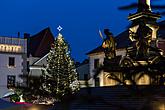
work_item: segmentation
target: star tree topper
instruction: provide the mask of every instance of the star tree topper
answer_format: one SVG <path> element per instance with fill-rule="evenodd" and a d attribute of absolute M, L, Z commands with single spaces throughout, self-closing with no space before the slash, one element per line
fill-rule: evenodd
<path fill-rule="evenodd" d="M 63 28 L 59 25 L 57 28 L 58 31 L 60 32 Z"/>

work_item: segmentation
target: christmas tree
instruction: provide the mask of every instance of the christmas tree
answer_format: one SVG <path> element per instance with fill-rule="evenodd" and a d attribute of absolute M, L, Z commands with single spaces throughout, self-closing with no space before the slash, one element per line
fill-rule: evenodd
<path fill-rule="evenodd" d="M 64 40 L 63 36 L 59 33 L 57 38 L 55 40 L 54 44 L 53 44 L 51 49 L 48 55 L 47 61 L 47 65 L 45 70 L 43 74 L 44 81 L 43 86 L 44 90 L 51 96 L 55 98 L 56 100 L 60 101 L 63 96 L 75 93 L 79 88 L 79 84 L 77 78 L 77 73 L 75 68 L 74 61 L 71 59 L 70 54 L 70 48 L 68 43 Z"/>

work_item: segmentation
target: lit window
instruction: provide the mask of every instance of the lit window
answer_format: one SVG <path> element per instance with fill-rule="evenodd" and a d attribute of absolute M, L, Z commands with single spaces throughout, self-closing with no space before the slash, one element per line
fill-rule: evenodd
<path fill-rule="evenodd" d="M 4 48 L 4 51 L 6 51 L 6 45 Z"/>
<path fill-rule="evenodd" d="M 21 48 L 22 50 L 21 46 L 15 45 L 10 45 L 0 44 L 0 51 L 9 52 L 21 52 Z"/>
<path fill-rule="evenodd" d="M 13 53 L 13 48 L 15 47 L 12 47 L 11 50 Z"/>
<path fill-rule="evenodd" d="M 14 51 L 17 52 L 17 47 L 15 47 Z"/>
<path fill-rule="evenodd" d="M 18 52 L 21 52 L 21 48 L 18 48 Z"/>
<path fill-rule="evenodd" d="M 7 86 L 8 88 L 13 87 L 15 87 L 15 75 L 8 75 L 7 78 Z"/>
<path fill-rule="evenodd" d="M 13 57 L 9 57 L 9 65 L 8 63 L 9 67 L 14 67 L 15 65 L 15 58 Z"/>
<path fill-rule="evenodd" d="M 10 51 L 10 47 L 8 45 L 7 51 L 9 52 Z"/>
<path fill-rule="evenodd" d="M 1 51 L 3 51 L 3 46 L 1 46 Z"/>

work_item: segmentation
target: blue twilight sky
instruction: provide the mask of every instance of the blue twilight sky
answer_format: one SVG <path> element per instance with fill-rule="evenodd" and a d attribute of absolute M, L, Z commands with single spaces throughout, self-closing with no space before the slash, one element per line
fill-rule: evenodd
<path fill-rule="evenodd" d="M 109 28 L 115 36 L 116 35 L 123 31 L 127 27 L 130 22 L 127 19 L 128 14 L 135 12 L 135 10 L 129 11 L 121 11 L 117 9 L 119 5 L 120 6 L 126 5 L 130 3 L 138 1 L 139 0 L 0 0 L 0 36 L 17 36 L 18 31 L 23 35 L 24 31 L 33 35 L 37 33 L 46 27 L 50 27 L 52 32 L 53 32 L 54 36 L 58 36 L 58 32 L 56 28 L 60 25 L 64 28 L 61 32 L 66 40 L 68 41 L 71 47 L 72 51 L 72 57 L 77 61 L 83 61 L 83 59 L 87 58 L 86 53 L 93 49 L 101 44 L 102 40 L 99 35 L 98 31 L 99 29 L 103 31 L 104 28 Z M 165 0 L 158 0 L 153 4 L 165 4 Z M 160 19 L 164 21 L 164 17 Z"/>

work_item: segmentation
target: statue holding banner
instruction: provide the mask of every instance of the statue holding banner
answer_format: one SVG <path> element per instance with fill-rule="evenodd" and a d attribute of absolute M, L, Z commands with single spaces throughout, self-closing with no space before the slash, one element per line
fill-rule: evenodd
<path fill-rule="evenodd" d="M 104 47 L 105 58 L 110 59 L 115 57 L 116 55 L 115 49 L 116 50 L 115 44 L 115 40 L 111 32 L 109 32 L 109 29 L 104 29 L 104 33 L 106 36 L 106 37 L 103 42 L 102 45 L 103 49 Z"/>

